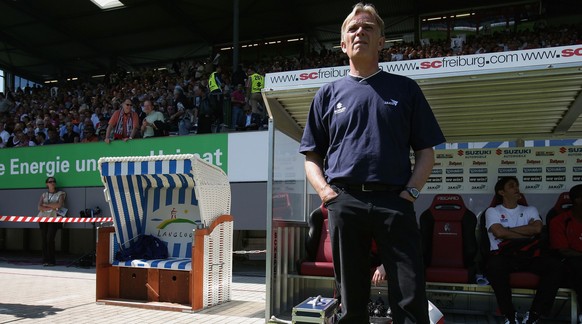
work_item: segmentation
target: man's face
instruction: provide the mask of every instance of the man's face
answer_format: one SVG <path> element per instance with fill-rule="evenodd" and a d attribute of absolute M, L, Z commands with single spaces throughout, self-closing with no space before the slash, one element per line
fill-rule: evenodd
<path fill-rule="evenodd" d="M 504 199 L 505 200 L 516 201 L 520 199 L 521 199 L 521 195 L 519 187 L 519 184 L 514 180 L 510 180 L 505 184 L 504 189 L 500 192 Z"/>
<path fill-rule="evenodd" d="M 147 115 L 148 114 L 151 112 L 153 108 L 151 102 L 147 101 L 145 101 L 144 104 L 144 111 Z"/>
<path fill-rule="evenodd" d="M 131 101 L 127 100 L 125 102 L 124 100 L 123 107 L 124 113 L 129 113 L 131 110 L 133 105 Z"/>
<path fill-rule="evenodd" d="M 377 57 L 379 51 L 383 48 L 384 42 L 384 37 L 382 37 L 378 25 L 377 25 L 373 16 L 365 12 L 360 12 L 354 16 L 352 20 L 346 25 L 344 33 L 344 39 L 342 39 L 341 44 L 342 51 L 347 54 L 350 59 L 365 58 L 370 58 Z"/>

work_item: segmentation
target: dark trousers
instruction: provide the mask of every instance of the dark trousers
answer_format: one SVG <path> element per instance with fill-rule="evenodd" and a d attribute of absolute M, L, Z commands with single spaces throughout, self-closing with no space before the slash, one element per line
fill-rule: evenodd
<path fill-rule="evenodd" d="M 371 279 L 370 274 L 370 251 L 372 238 L 376 241 L 378 252 L 387 272 L 389 301 L 394 323 L 429 323 L 428 306 L 425 290 L 425 280 L 421 246 L 421 237 L 417 225 L 413 204 L 399 197 L 397 192 L 357 192 L 344 190 L 331 185 L 339 194 L 337 198 L 327 203 L 335 276 L 341 295 L 342 317 L 338 322 L 350 324 L 369 323 L 367 305 L 370 298 Z"/>
<path fill-rule="evenodd" d="M 38 223 L 41 231 L 41 238 L 43 263 L 56 264 L 55 253 L 55 242 L 56 234 L 60 226 L 60 223 Z"/>
<path fill-rule="evenodd" d="M 571 288 L 576 292 L 577 296 L 578 308 L 578 313 L 582 312 L 582 257 L 569 257 L 565 259 L 564 263 L 566 267 L 569 278 Z"/>
<path fill-rule="evenodd" d="M 213 118 L 217 125 L 219 125 L 224 122 L 223 121 L 223 96 L 222 92 L 218 91 L 215 91 L 210 93 L 210 103 L 214 115 Z"/>
<path fill-rule="evenodd" d="M 212 123 L 212 118 L 210 115 L 200 114 L 198 117 L 198 123 L 197 134 L 204 134 L 211 133 Z"/>
<path fill-rule="evenodd" d="M 510 283 L 510 274 L 514 272 L 531 272 L 538 275 L 540 279 L 530 310 L 542 315 L 548 316 L 551 310 L 564 273 L 562 265 L 559 259 L 548 256 L 525 258 L 510 256 L 491 254 L 488 259 L 486 271 L 488 279 L 494 291 L 500 312 L 505 315 L 514 314 L 515 310 L 512 301 L 512 295 Z"/>

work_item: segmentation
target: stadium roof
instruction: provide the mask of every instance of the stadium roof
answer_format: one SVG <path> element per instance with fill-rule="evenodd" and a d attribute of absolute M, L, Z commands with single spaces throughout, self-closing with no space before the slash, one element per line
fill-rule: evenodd
<path fill-rule="evenodd" d="M 233 3 L 239 2 L 239 39 L 241 43 L 266 41 L 276 38 L 303 36 L 321 42 L 338 41 L 340 24 L 356 0 L 290 0 L 286 1 L 266 0 L 215 0 L 211 1 L 189 0 L 121 0 L 124 7 L 102 10 L 90 0 L 0 0 L 1 18 L 0 23 L 0 68 L 37 82 L 45 80 L 101 74 L 117 65 L 129 70 L 137 66 L 167 62 L 183 58 L 210 57 L 213 46 L 232 44 L 233 36 Z M 479 8 L 483 9 L 503 6 L 500 13 L 523 10 L 529 6 L 535 7 L 539 1 L 521 0 L 507 2 L 502 0 L 472 0 L 469 9 L 466 1 L 456 0 L 431 1 L 427 0 L 402 1 L 398 0 L 373 1 L 385 20 L 387 35 L 399 35 L 414 33 L 416 17 L 447 12 L 466 12 Z M 555 0 L 551 3 L 574 3 L 578 0 Z"/>

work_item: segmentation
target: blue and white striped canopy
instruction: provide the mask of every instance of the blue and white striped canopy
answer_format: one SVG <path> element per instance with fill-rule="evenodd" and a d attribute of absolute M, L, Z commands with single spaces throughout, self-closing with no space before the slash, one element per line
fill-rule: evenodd
<path fill-rule="evenodd" d="M 194 209 L 199 205 L 195 192 L 195 183 L 193 177 L 191 155 L 175 155 L 175 156 L 106 158 L 99 161 L 102 178 L 107 191 L 118 243 L 125 248 L 130 246 L 139 235 L 156 233 L 146 233 L 148 218 L 173 206 L 185 206 Z M 192 241 L 187 237 L 178 242 L 174 239 L 166 240 L 170 257 L 181 258 L 191 258 Z M 194 224 L 183 224 L 185 234 L 192 231 Z"/>

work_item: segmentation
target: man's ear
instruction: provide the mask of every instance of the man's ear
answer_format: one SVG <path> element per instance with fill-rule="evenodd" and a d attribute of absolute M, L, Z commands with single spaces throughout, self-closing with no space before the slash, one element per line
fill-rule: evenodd
<path fill-rule="evenodd" d="M 378 41 L 378 51 L 381 51 L 384 47 L 385 41 L 385 37 L 380 37 Z"/>
<path fill-rule="evenodd" d="M 347 47 L 346 43 L 343 40 L 340 42 L 340 46 L 343 53 L 347 53 Z"/>

